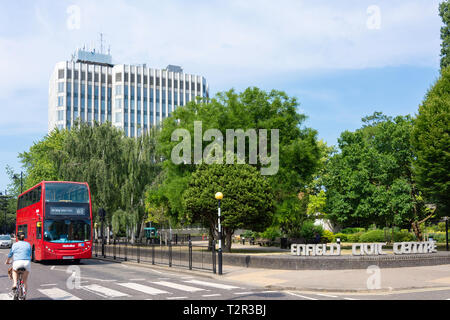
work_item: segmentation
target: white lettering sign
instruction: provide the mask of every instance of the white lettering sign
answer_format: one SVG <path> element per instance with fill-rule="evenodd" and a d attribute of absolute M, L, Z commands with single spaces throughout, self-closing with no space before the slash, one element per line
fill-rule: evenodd
<path fill-rule="evenodd" d="M 341 256 L 341 245 L 334 243 L 332 244 L 291 244 L 291 254 L 298 256 Z M 428 241 L 424 242 L 398 242 L 393 244 L 393 252 L 395 255 L 410 254 L 421 254 L 437 252 L 436 243 L 435 241 Z M 386 243 L 354 243 L 352 246 L 352 256 L 370 256 L 385 255 L 388 254 L 382 250 Z"/>
<path fill-rule="evenodd" d="M 339 256 L 341 252 L 340 244 L 291 244 L 291 254 L 299 256 Z"/>
<path fill-rule="evenodd" d="M 371 255 L 383 255 L 387 254 L 383 251 L 383 246 L 387 244 L 385 243 L 354 243 L 352 246 L 352 255 L 358 256 Z"/>
<path fill-rule="evenodd" d="M 434 241 L 428 241 L 424 242 L 408 242 L 394 243 L 393 248 L 393 250 L 394 254 L 398 255 L 405 254 L 415 254 L 432 253 L 437 252 L 436 246 L 436 242 Z"/>

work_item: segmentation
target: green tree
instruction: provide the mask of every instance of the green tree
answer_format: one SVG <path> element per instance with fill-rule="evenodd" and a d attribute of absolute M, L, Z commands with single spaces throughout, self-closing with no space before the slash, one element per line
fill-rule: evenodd
<path fill-rule="evenodd" d="M 60 180 L 61 176 L 55 160 L 58 154 L 62 149 L 65 142 L 68 136 L 68 131 L 55 129 L 41 140 L 33 144 L 28 151 L 19 154 L 19 158 L 25 171 L 23 190 L 24 191 L 45 180 L 48 181 L 55 181 Z"/>
<path fill-rule="evenodd" d="M 440 64 L 442 69 L 443 69 L 450 65 L 450 7 L 450 3 L 446 0 L 439 4 L 439 14 L 441 18 L 444 25 L 440 29 L 442 44 L 441 42 L 441 60 Z"/>
<path fill-rule="evenodd" d="M 176 215 L 182 215 L 183 207 L 179 197 L 180 191 L 186 188 L 190 177 L 198 165 L 194 164 L 193 153 L 192 151 L 190 163 L 176 165 L 170 161 L 172 150 L 180 142 L 171 140 L 172 133 L 177 129 L 185 129 L 189 131 L 191 139 L 191 146 L 194 146 L 194 121 L 201 121 L 203 134 L 208 129 L 219 129 L 225 141 L 226 129 L 241 129 L 245 132 L 249 129 L 268 129 L 268 143 L 270 147 L 270 129 L 279 129 L 279 169 L 276 175 L 267 176 L 267 180 L 274 191 L 275 198 L 278 204 L 293 198 L 312 181 L 319 165 L 321 150 L 317 141 L 317 132 L 310 128 L 303 127 L 306 116 L 297 112 L 299 104 L 296 98 L 290 97 L 285 92 L 273 90 L 266 92 L 257 88 L 249 88 L 239 94 L 232 90 L 219 93 L 209 102 L 202 101 L 190 102 L 186 106 L 177 108 L 170 118 L 165 118 L 158 144 L 165 159 L 164 167 L 167 172 L 167 178 L 164 184 L 171 185 L 167 194 L 169 201 L 170 211 L 176 211 Z M 249 150 L 250 146 L 247 140 L 246 145 L 245 163 L 249 163 Z M 202 141 L 202 151 L 209 145 L 211 141 Z M 258 170 L 262 167 L 260 160 L 254 167 Z M 226 151 L 226 141 L 222 142 L 224 155 Z"/>
<path fill-rule="evenodd" d="M 112 213 L 123 206 L 121 199 L 121 188 L 124 183 L 124 178 L 126 174 L 127 165 L 124 161 L 124 142 L 125 138 L 121 130 L 113 127 L 108 123 L 100 125 L 96 124 L 92 126 L 88 124 L 82 123 L 72 127 L 65 139 L 61 149 L 57 153 L 55 161 L 57 171 L 61 180 L 86 182 L 89 184 L 94 214 L 100 208 L 104 208 L 107 213 L 107 221 L 111 222 Z"/>
<path fill-rule="evenodd" d="M 407 225 L 413 228 L 419 238 L 421 233 L 418 225 L 433 216 L 426 210 L 412 173 L 412 163 L 415 156 L 410 141 L 412 130 L 412 120 L 409 116 L 392 118 L 379 113 L 374 114 L 363 119 L 364 126 L 354 132 L 344 131 L 338 140 L 340 152 L 333 155 L 328 162 L 324 182 L 327 193 L 326 209 L 329 218 L 345 227 L 350 226 L 367 227 L 373 224 L 381 226 L 395 225 L 400 226 Z"/>
<path fill-rule="evenodd" d="M 221 202 L 221 222 L 225 239 L 225 251 L 231 251 L 232 235 L 236 229 L 247 229 L 258 232 L 264 231 L 272 222 L 274 207 L 273 193 L 267 179 L 260 174 L 254 167 L 246 164 L 240 165 L 202 164 L 192 175 L 187 188 L 183 195 L 183 200 L 186 210 L 186 219 L 192 222 L 201 222 L 209 227 L 211 236 L 217 228 L 218 203 L 214 196 L 219 190 L 225 196 Z"/>
<path fill-rule="evenodd" d="M 417 181 L 427 200 L 437 205 L 437 213 L 447 216 L 450 209 L 450 99 L 450 67 L 442 69 L 440 77 L 431 89 L 427 93 L 423 102 L 419 107 L 419 111 L 414 124 L 414 129 L 412 133 L 412 142 L 416 156 L 414 163 L 414 170 Z"/>

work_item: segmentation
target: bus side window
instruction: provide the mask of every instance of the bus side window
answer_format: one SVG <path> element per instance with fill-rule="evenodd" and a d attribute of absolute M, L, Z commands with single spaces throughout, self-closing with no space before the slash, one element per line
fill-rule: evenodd
<path fill-rule="evenodd" d="M 28 235 L 27 230 L 28 232 L 27 224 L 23 224 L 25 225 L 19 225 L 18 228 L 18 234 L 20 233 L 24 233 L 25 237 L 25 239 L 26 239 Z"/>

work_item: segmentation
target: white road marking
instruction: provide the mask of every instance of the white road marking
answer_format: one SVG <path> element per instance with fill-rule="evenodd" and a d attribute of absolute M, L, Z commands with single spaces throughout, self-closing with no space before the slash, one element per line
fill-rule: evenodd
<path fill-rule="evenodd" d="M 81 300 L 81 299 L 65 291 L 58 288 L 54 288 L 50 289 L 39 289 L 37 290 L 54 300 Z"/>
<path fill-rule="evenodd" d="M 252 295 L 256 293 L 252 292 L 236 292 L 233 294 L 242 295 Z"/>
<path fill-rule="evenodd" d="M 164 281 L 160 281 L 158 282 L 152 282 L 155 284 L 168 287 L 179 290 L 184 291 L 191 292 L 204 291 L 205 289 L 188 286 L 183 285 L 175 283 Z"/>
<path fill-rule="evenodd" d="M 239 287 L 228 285 L 217 283 L 208 282 L 197 280 L 188 280 L 190 281 L 185 281 L 183 282 L 189 283 L 196 284 L 204 286 L 212 287 L 222 289 L 228 290 L 235 289 L 239 289 Z"/>
<path fill-rule="evenodd" d="M 333 295 L 323 294 L 317 293 L 316 295 L 327 297 L 336 298 L 338 297 Z"/>
<path fill-rule="evenodd" d="M 319 300 L 317 299 L 305 296 L 299 295 L 300 294 L 295 294 L 291 292 L 287 291 L 288 294 L 298 297 L 305 299 L 312 300 Z"/>
<path fill-rule="evenodd" d="M 163 294 L 170 294 L 169 292 L 158 289 L 140 284 L 134 283 L 117 283 L 117 284 L 127 288 L 142 292 L 148 294 L 154 295 Z"/>
<path fill-rule="evenodd" d="M 168 297 L 167 299 L 169 300 L 180 299 L 187 299 L 187 297 Z"/>
<path fill-rule="evenodd" d="M 87 286 L 82 286 L 81 288 L 94 293 L 99 294 L 103 296 L 108 298 L 121 297 L 129 296 L 128 294 L 115 290 L 108 288 L 96 284 L 92 284 Z"/>
<path fill-rule="evenodd" d="M 107 282 L 114 282 L 118 280 L 114 279 L 101 279 L 95 278 L 85 277 L 81 277 L 84 279 L 92 280 L 96 281 Z"/>
<path fill-rule="evenodd" d="M 343 298 L 346 300 L 356 300 L 358 299 L 350 298 Z"/>
<path fill-rule="evenodd" d="M 39 285 L 44 287 L 45 286 L 57 286 L 57 284 L 43 284 Z"/>
<path fill-rule="evenodd" d="M 221 294 L 210 294 L 206 295 L 202 295 L 202 297 L 214 297 L 221 296 Z"/>
<path fill-rule="evenodd" d="M 145 279 L 141 278 L 139 279 L 129 279 L 129 281 L 145 281 Z"/>
<path fill-rule="evenodd" d="M 0 300 L 12 300 L 12 297 L 8 294 L 0 294 Z"/>

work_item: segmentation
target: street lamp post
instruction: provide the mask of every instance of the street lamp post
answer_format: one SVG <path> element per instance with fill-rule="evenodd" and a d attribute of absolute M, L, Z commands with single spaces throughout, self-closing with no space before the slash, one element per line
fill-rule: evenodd
<path fill-rule="evenodd" d="M 219 241 L 218 258 L 218 274 L 222 276 L 222 238 L 221 219 L 221 200 L 223 199 L 223 195 L 220 191 L 215 194 L 215 197 L 218 201 L 218 237 Z"/>

